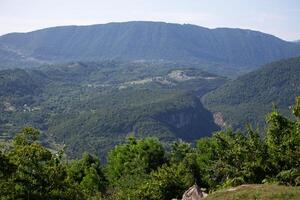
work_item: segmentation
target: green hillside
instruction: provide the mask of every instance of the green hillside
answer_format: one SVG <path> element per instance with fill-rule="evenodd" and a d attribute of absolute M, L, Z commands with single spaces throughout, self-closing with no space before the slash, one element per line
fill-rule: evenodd
<path fill-rule="evenodd" d="M 156 136 L 166 142 L 179 138 L 189 141 L 205 136 L 218 129 L 210 112 L 204 109 L 198 97 L 216 88 L 224 83 L 226 79 L 197 69 L 147 63 L 115 62 L 76 62 L 57 65 L 53 65 L 27 70 L 16 69 L 0 71 L 0 108 L 1 112 L 0 121 L 0 131 L 2 138 L 9 139 L 16 132 L 26 125 L 31 125 L 40 129 L 43 134 L 43 142 L 54 149 L 56 144 L 66 145 L 66 152 L 71 156 L 80 155 L 84 150 L 101 156 L 116 144 L 122 141 L 129 135 L 135 135 L 139 137 Z"/>
<path fill-rule="evenodd" d="M 98 157 L 86 153 L 79 159 L 70 160 L 69 157 L 65 157 L 63 149 L 54 152 L 42 145 L 39 139 L 39 131 L 31 127 L 24 128 L 13 138 L 12 142 L 0 146 L 0 199 L 63 199 L 67 200 L 104 199 L 161 200 L 180 199 L 184 196 L 191 196 L 189 188 L 195 184 L 205 189 L 208 194 L 207 199 L 222 199 L 229 200 L 233 199 L 284 200 L 288 199 L 295 200 L 299 199 L 300 173 L 300 95 L 296 100 L 292 110 L 294 118 L 290 119 L 275 110 L 267 115 L 267 126 L 265 130 L 260 132 L 250 128 L 244 132 L 228 130 L 216 132 L 211 136 L 199 139 L 195 147 L 181 140 L 174 141 L 169 147 L 165 148 L 165 143 L 161 142 L 155 137 L 149 137 L 141 139 L 132 136 L 127 138 L 124 142 L 113 147 L 107 155 L 107 162 L 102 165 Z M 194 189 L 193 196 L 198 196 Z"/>
<path fill-rule="evenodd" d="M 211 194 L 206 198 L 204 199 L 209 200 L 246 200 L 244 199 L 251 200 L 282 200 L 286 199 L 291 200 L 299 200 L 300 198 L 300 188 L 298 187 L 292 187 L 273 185 L 269 185 L 265 184 L 263 185 L 244 185 L 234 188 L 216 192 Z"/>
<path fill-rule="evenodd" d="M 271 110 L 273 102 L 281 110 L 286 113 L 288 113 L 289 106 L 291 106 L 294 100 L 294 98 L 300 94 L 300 57 L 296 57 L 268 64 L 260 69 L 240 77 L 207 94 L 203 99 L 204 104 L 212 111 L 215 113 L 221 113 L 226 125 L 236 128 L 244 127 L 246 123 L 257 124 L 263 127 L 264 121 L 264 115 Z"/>

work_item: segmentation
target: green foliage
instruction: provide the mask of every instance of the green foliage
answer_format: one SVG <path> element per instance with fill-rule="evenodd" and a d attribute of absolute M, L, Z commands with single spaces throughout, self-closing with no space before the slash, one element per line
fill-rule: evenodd
<path fill-rule="evenodd" d="M 134 155 L 131 147 L 137 146 L 137 141 L 132 138 L 127 144 L 116 147 L 115 152 L 110 154 L 110 160 L 116 160 L 120 159 L 118 163 L 123 163 L 123 165 L 109 162 L 107 166 L 120 166 L 116 168 L 125 173 L 118 173 L 118 184 L 110 183 L 114 190 L 114 196 L 117 199 L 161 199 L 180 198 L 184 191 L 193 184 L 195 183 L 210 190 L 216 190 L 236 186 L 243 184 L 259 184 L 269 182 L 294 186 L 299 185 L 299 150 L 300 146 L 299 127 L 299 120 L 294 121 L 284 117 L 276 109 L 267 116 L 267 124 L 266 133 L 262 134 L 258 129 L 256 130 L 249 125 L 244 133 L 238 131 L 234 132 L 230 130 L 218 132 L 209 137 L 198 140 L 196 148 L 192 148 L 189 144 L 179 141 L 173 143 L 170 150 L 166 155 L 167 160 L 161 164 L 158 168 L 151 171 L 146 171 L 142 159 L 136 160 Z M 298 101 L 292 109 L 297 110 L 299 106 Z M 124 166 L 130 166 L 127 171 Z M 261 135 L 267 135 L 262 138 Z"/>
<path fill-rule="evenodd" d="M 203 103 L 213 112 L 221 112 L 223 118 L 227 125 L 235 129 L 238 128 L 245 128 L 246 124 L 258 125 L 263 128 L 266 126 L 264 116 L 268 113 L 272 111 L 270 106 L 273 102 L 278 106 L 279 110 L 290 117 L 291 115 L 288 109 L 294 102 L 295 97 L 300 94 L 300 57 L 296 57 L 268 64 L 264 66 L 256 71 L 243 75 L 232 81 L 230 81 L 217 89 L 205 95 Z"/>
<path fill-rule="evenodd" d="M 299 185 L 299 170 L 297 170 L 300 165 L 299 155 L 300 156 L 300 131 L 299 119 L 297 115 L 297 111 L 300 107 L 299 102 L 299 98 L 298 96 L 296 104 L 293 109 L 293 110 L 296 115 L 297 119 L 296 121 L 292 121 L 286 118 L 279 114 L 277 110 L 275 110 L 269 114 L 267 118 L 268 126 L 266 138 L 266 143 L 268 148 L 269 162 L 270 172 L 274 174 L 274 175 L 278 174 L 277 177 L 280 181 L 286 183 L 288 179 L 290 183 Z"/>
<path fill-rule="evenodd" d="M 99 159 L 86 153 L 83 156 L 80 160 L 76 160 L 72 162 L 69 166 L 67 170 L 68 177 L 68 181 L 70 181 L 72 185 L 76 185 L 79 186 L 80 190 L 84 192 L 86 195 L 91 196 L 95 195 L 100 196 L 101 194 L 100 192 L 104 193 L 107 182 L 102 169 Z"/>
<path fill-rule="evenodd" d="M 199 157 L 198 160 L 204 174 L 203 181 L 210 187 L 214 188 L 222 186 L 223 187 L 230 185 L 234 186 L 243 183 L 259 182 L 264 178 L 260 176 L 263 174 L 263 157 L 264 153 L 260 139 L 257 133 L 251 131 L 251 135 L 245 136 L 238 132 L 234 133 L 230 130 L 226 132 L 220 132 L 213 135 L 212 138 L 208 139 L 199 140 L 197 149 Z"/>
<path fill-rule="evenodd" d="M 210 191 L 246 184 L 277 183 L 292 186 L 300 186 L 300 122 L 297 113 L 300 106 L 298 97 L 293 109 L 296 118 L 290 119 L 283 116 L 275 108 L 266 118 L 267 127 L 264 134 L 248 126 L 246 132 L 228 130 L 215 133 L 211 136 L 198 140 L 196 147 L 192 147 L 187 143 L 180 140 L 173 143 L 167 152 L 160 141 L 154 138 L 138 139 L 129 136 L 125 143 L 117 145 L 108 155 L 108 162 L 105 167 L 101 166 L 99 158 L 85 153 L 81 159 L 70 162 L 65 162 L 62 151 L 54 153 L 41 145 L 38 139 L 40 132 L 32 127 L 25 127 L 8 146 L 2 148 L 0 152 L 0 199 L 117 199 L 121 200 L 132 199 L 166 200 L 172 198 L 180 198 L 186 189 L 195 184 L 206 188 Z"/>
<path fill-rule="evenodd" d="M 279 172 L 276 177 L 277 181 L 281 184 L 295 186 L 300 186 L 300 169 L 298 168 L 293 168 L 291 169 Z"/>
<path fill-rule="evenodd" d="M 103 191 L 105 187 L 104 176 L 99 165 L 99 160 L 94 160 L 86 155 L 82 160 L 78 161 L 79 165 L 84 167 L 84 174 L 81 182 L 73 181 L 70 171 L 74 170 L 74 164 L 70 166 L 62 161 L 62 152 L 52 153 L 38 142 L 39 133 L 35 128 L 27 127 L 22 130 L 15 138 L 12 143 L 12 145 L 8 150 L 1 152 L 0 157 L 1 164 L 0 173 L 0 183 L 1 189 L 0 198 L 4 199 L 79 199 L 88 198 L 93 196 L 101 198 L 101 191 Z"/>
<path fill-rule="evenodd" d="M 117 145 L 108 155 L 108 161 L 106 169 L 106 172 L 110 185 L 114 187 L 114 191 L 112 192 L 112 196 L 114 196 L 114 199 L 139 199 L 139 187 L 144 184 L 146 180 L 149 180 L 151 171 L 154 171 L 165 162 L 165 151 L 161 144 L 158 140 L 151 138 L 147 138 L 143 140 L 138 140 L 133 137 L 129 137 L 126 143 L 121 145 Z"/>
<path fill-rule="evenodd" d="M 129 137 L 127 144 L 119 145 L 108 155 L 108 162 L 106 171 L 110 181 L 111 186 L 115 189 L 112 193 L 113 199 L 169 199 L 171 198 L 180 197 L 185 190 L 199 179 L 196 163 L 194 161 L 196 155 L 190 145 L 181 141 L 173 143 L 170 153 L 166 154 L 160 143 L 156 140 L 151 139 L 137 140 L 135 138 Z"/>
<path fill-rule="evenodd" d="M 246 183 L 276 182 L 285 184 L 298 185 L 299 183 L 300 138 L 299 129 L 299 118 L 294 121 L 282 116 L 276 109 L 268 115 L 266 120 L 267 126 L 265 134 L 260 134 L 249 126 L 248 127 L 246 134 L 236 133 L 230 130 L 216 133 L 210 138 L 199 139 L 197 147 L 198 155 L 197 160 L 203 175 L 204 184 L 211 188 L 216 188 L 234 186 Z M 297 102 L 293 109 L 295 114 L 299 108 L 299 103 Z M 260 135 L 266 135 L 262 139 Z"/>
<path fill-rule="evenodd" d="M 183 65 L 171 63 L 142 63 L 107 61 L 100 62 L 75 62 L 45 66 L 28 70 L 10 70 L 0 71 L 0 132 L 0 139 L 8 140 L 12 138 L 15 133 L 24 126 L 33 126 L 42 131 L 41 139 L 43 143 L 56 150 L 57 143 L 66 145 L 65 153 L 72 158 L 79 158 L 85 151 L 99 156 L 104 162 L 106 153 L 116 145 L 123 141 L 128 133 L 134 133 L 140 137 L 155 136 L 166 142 L 179 138 L 189 141 L 210 133 L 218 128 L 213 122 L 213 117 L 203 106 L 196 95 L 201 95 L 217 87 L 225 82 L 224 78 Z M 181 80 L 180 76 L 176 78 L 169 77 L 174 71 L 178 71 L 188 78 Z M 184 115 L 188 122 L 181 127 L 176 126 L 180 121 Z"/>
<path fill-rule="evenodd" d="M 299 121 L 300 117 L 300 96 L 296 98 L 296 103 L 294 107 L 293 108 L 293 113 L 298 119 Z"/>
<path fill-rule="evenodd" d="M 108 156 L 107 172 L 110 183 L 118 185 L 118 181 L 121 177 L 126 176 L 137 174 L 147 174 L 156 169 L 160 166 L 165 162 L 165 153 L 163 148 L 161 144 L 157 140 L 150 138 L 143 140 L 137 140 L 131 136 L 126 144 L 119 145 L 115 147 L 115 149 L 110 152 Z"/>
<path fill-rule="evenodd" d="M 174 163 L 178 163 L 184 160 L 187 154 L 192 152 L 192 148 L 191 148 L 190 144 L 182 141 L 175 141 L 171 146 L 170 158 L 170 162 Z"/>
<path fill-rule="evenodd" d="M 149 180 L 145 181 L 138 190 L 139 195 L 139 199 L 158 200 L 167 200 L 171 198 L 180 198 L 184 192 L 189 187 L 194 184 L 194 179 L 193 175 L 186 166 L 182 162 L 177 164 L 173 164 L 169 166 L 168 165 L 164 165 L 157 170 L 151 173 Z"/>

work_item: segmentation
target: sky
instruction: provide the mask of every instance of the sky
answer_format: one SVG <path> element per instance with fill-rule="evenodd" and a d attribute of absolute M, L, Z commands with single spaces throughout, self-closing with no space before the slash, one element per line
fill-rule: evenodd
<path fill-rule="evenodd" d="M 26 32 L 48 27 L 67 25 L 79 25 L 100 24 L 112 22 L 137 21 L 160 21 L 184 24 L 184 23 L 193 24 L 210 28 L 222 27 L 241 28 L 256 30 L 274 35 L 288 41 L 300 40 L 300 0 L 106 0 L 7 0 L 0 0 L 0 35 L 12 32 Z"/>

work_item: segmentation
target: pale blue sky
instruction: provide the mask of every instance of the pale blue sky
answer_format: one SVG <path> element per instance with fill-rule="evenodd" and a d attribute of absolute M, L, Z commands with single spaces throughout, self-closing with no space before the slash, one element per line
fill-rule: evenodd
<path fill-rule="evenodd" d="M 296 40 L 300 39 L 300 0 L 200 0 L 106 0 L 108 1 L 100 0 L 0 0 L 0 35 L 11 32 L 24 32 L 52 26 L 69 25 L 82 25 L 139 20 L 154 21 L 161 21 L 179 23 L 187 23 L 194 24 L 211 28 L 220 27 L 228 27 L 253 29 L 272 34 L 286 40 Z"/>

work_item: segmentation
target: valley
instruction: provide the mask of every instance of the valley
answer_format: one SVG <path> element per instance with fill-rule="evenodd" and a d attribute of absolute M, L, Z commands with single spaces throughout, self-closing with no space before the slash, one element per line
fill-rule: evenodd
<path fill-rule="evenodd" d="M 205 136 L 219 129 L 214 123 L 212 114 L 202 106 L 199 98 L 204 94 L 218 87 L 226 82 L 226 78 L 220 77 L 197 69 L 185 67 L 179 68 L 171 66 L 152 64 L 140 64 L 121 62 L 109 62 L 91 63 L 78 62 L 58 65 L 45 66 L 26 70 L 2 70 L 0 87 L 3 92 L 0 97 L 2 103 L 0 109 L 2 113 L 0 119 L 1 136 L 10 138 L 24 126 L 29 125 L 39 128 L 43 134 L 45 143 L 51 148 L 55 147 L 56 143 L 66 145 L 66 151 L 69 156 L 74 157 L 81 155 L 85 150 L 104 157 L 109 149 L 121 142 L 129 135 L 135 135 L 140 137 L 153 136 L 159 137 L 162 141 L 169 142 L 179 138 L 189 141 Z"/>
<path fill-rule="evenodd" d="M 247 29 L 233 28 L 208 28 L 196 25 L 145 21 L 132 21 L 79 26 L 58 26 L 22 33 L 11 33 L 0 36 L 0 199 L 100 199 L 124 200 L 129 199 L 165 200 L 174 199 L 190 200 L 190 196 L 196 195 L 198 200 L 204 193 L 207 199 L 299 199 L 300 173 L 300 41 L 286 41 L 270 34 Z"/>

